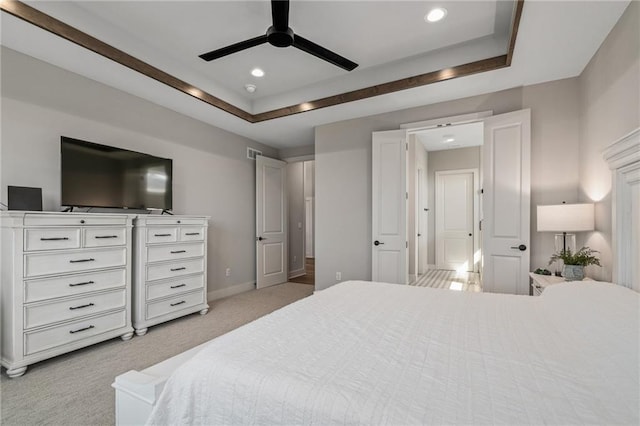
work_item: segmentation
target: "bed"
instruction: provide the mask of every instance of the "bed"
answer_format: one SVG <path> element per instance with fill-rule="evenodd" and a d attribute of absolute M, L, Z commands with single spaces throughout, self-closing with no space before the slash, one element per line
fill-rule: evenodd
<path fill-rule="evenodd" d="M 131 371 L 115 379 L 117 424 L 397 424 L 640 424 L 640 278 L 638 271 L 640 252 L 637 236 L 640 232 L 640 132 L 635 131 L 605 153 L 614 173 L 614 259 L 627 258 L 627 262 L 614 261 L 614 284 L 597 282 L 564 283 L 548 287 L 540 297 L 458 292 L 361 281 L 341 283 L 141 372 Z"/>

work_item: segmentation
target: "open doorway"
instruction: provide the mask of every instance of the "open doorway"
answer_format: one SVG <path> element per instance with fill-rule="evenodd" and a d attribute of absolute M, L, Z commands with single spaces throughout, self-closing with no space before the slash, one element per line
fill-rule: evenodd
<path fill-rule="evenodd" d="M 427 287 L 452 288 L 459 290 L 480 291 L 479 279 L 481 252 L 480 208 L 481 196 L 481 148 L 484 138 L 484 127 L 482 121 L 420 130 L 409 134 L 408 179 L 409 203 L 408 208 L 410 284 Z"/>
<path fill-rule="evenodd" d="M 475 222 L 476 234 L 472 236 L 479 249 L 474 254 L 474 268 L 477 263 L 483 291 L 517 294 L 528 294 L 529 286 L 530 194 L 531 111 L 526 109 L 495 115 L 488 111 L 401 125 L 398 130 L 372 132 L 371 229 L 371 276 L 373 281 L 401 284 L 408 284 L 411 271 L 417 271 L 424 252 L 416 242 L 424 237 L 423 232 L 418 238 L 419 222 L 416 217 L 420 211 L 416 206 L 428 209 L 429 216 L 433 216 L 435 201 L 421 207 L 416 195 L 416 153 L 430 150 L 417 141 L 417 134 L 429 130 L 450 132 L 455 126 L 482 122 L 483 129 L 479 177 L 481 189 L 477 203 L 480 219 Z M 451 144 L 440 152 L 455 148 L 454 159 L 459 157 L 454 137 L 446 137 L 444 132 L 439 139 L 439 144 Z M 426 229 L 428 239 L 435 238 L 435 228 Z M 449 288 L 461 290 L 459 283 L 451 282 Z M 435 160 L 436 149 L 429 157 L 428 165 Z M 426 249 L 429 259 L 435 251 L 435 247 Z M 410 269 L 410 260 L 419 257 Z M 432 166 L 427 172 L 430 176 L 434 171 Z M 422 277 L 418 270 L 415 274 L 417 279 Z M 429 195 L 436 192 L 427 188 Z M 435 218 L 426 221 L 431 224 Z M 412 150 L 414 157 L 409 155 Z"/>
<path fill-rule="evenodd" d="M 315 264 L 314 245 L 315 215 L 314 211 L 315 205 L 315 160 L 291 162 L 287 166 L 289 217 L 289 281 L 304 284 L 315 285 Z"/>

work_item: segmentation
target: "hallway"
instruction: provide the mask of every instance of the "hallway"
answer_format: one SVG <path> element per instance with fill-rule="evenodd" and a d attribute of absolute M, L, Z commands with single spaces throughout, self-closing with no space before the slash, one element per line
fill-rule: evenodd
<path fill-rule="evenodd" d="M 305 268 L 306 274 L 301 276 L 289 279 L 289 282 L 304 284 L 315 285 L 315 259 L 306 257 L 305 260 Z"/>

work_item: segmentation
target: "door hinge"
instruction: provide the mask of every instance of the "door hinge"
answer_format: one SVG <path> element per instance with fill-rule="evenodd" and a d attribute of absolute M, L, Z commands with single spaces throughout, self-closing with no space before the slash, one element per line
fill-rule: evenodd
<path fill-rule="evenodd" d="M 479 223 L 479 230 L 482 231 L 482 222 L 484 221 L 480 220 Z"/>
<path fill-rule="evenodd" d="M 406 192 L 405 194 L 406 196 L 407 201 L 408 199 L 408 192 Z"/>
<path fill-rule="evenodd" d="M 408 248 L 408 241 L 406 241 L 406 248 Z"/>
<path fill-rule="evenodd" d="M 484 190 L 482 189 L 480 189 L 480 193 L 483 194 L 484 192 Z"/>
<path fill-rule="evenodd" d="M 407 152 L 408 150 L 408 143 L 405 143 L 405 148 Z"/>

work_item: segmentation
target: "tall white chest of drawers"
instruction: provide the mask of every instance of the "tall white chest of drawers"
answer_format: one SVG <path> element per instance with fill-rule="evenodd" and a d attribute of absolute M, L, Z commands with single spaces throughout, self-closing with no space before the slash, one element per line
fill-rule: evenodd
<path fill-rule="evenodd" d="M 2 342 L 1 361 L 10 377 L 22 376 L 30 364 L 102 341 L 119 336 L 125 341 L 133 336 L 131 312 L 131 282 L 132 216 L 120 214 L 10 212 L 2 212 L 0 219 L 2 233 L 1 260 L 1 296 Z"/>
<path fill-rule="evenodd" d="M 144 335 L 150 326 L 196 312 L 204 315 L 208 312 L 207 295 L 207 234 L 209 217 L 201 216 L 176 216 L 148 215 L 137 217 L 134 221 L 134 238 L 135 250 L 134 257 L 133 326 L 137 335 Z"/>

